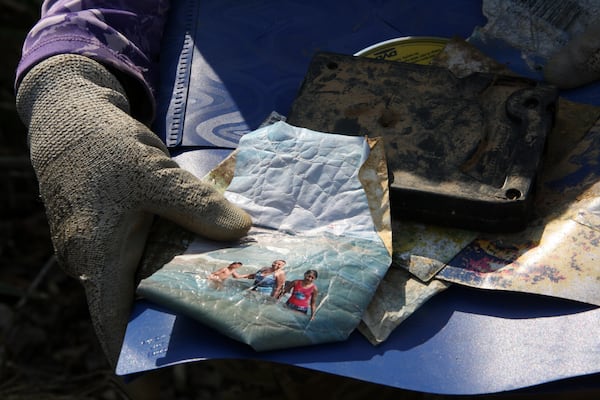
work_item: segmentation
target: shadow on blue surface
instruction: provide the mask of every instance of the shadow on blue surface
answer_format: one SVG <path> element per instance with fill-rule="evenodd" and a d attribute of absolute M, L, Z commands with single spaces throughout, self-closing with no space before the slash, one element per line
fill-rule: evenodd
<path fill-rule="evenodd" d="M 181 315 L 176 316 L 151 303 L 138 302 L 129 326 L 118 370 L 119 374 L 130 374 L 190 361 L 206 359 L 253 359 L 287 364 L 409 390 L 446 394 L 477 394 L 513 390 L 572 377 L 598 373 L 600 353 L 597 348 L 597 327 L 600 323 L 600 311 L 596 308 L 578 303 L 532 295 L 514 293 L 492 292 L 454 286 L 432 299 L 411 316 L 380 346 L 372 346 L 357 332 L 351 334 L 347 341 L 276 351 L 258 353 L 244 344 L 231 340 L 193 320 Z"/>

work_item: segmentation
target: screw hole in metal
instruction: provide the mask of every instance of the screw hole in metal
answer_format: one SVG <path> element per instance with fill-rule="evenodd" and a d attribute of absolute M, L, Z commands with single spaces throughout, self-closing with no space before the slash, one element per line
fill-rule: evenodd
<path fill-rule="evenodd" d="M 522 194 L 518 189 L 510 188 L 512 189 L 508 189 L 505 193 L 507 199 L 512 200 L 516 200 L 520 198 Z"/>
<path fill-rule="evenodd" d="M 532 109 L 536 108 L 539 104 L 539 100 L 535 98 L 529 98 L 525 100 L 523 104 L 526 108 L 531 109 Z"/>

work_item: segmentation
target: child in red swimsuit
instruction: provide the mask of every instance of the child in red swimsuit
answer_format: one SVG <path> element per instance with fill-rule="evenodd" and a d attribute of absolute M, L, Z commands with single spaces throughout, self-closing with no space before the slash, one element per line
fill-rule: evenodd
<path fill-rule="evenodd" d="M 286 292 L 291 291 L 291 297 L 287 300 L 286 305 L 294 310 L 302 312 L 306 314 L 310 305 L 311 315 L 310 320 L 314 319 L 316 307 L 316 298 L 318 294 L 318 289 L 314 282 L 317 278 L 318 274 L 316 270 L 309 270 L 304 273 L 304 279 L 292 281 L 290 286 L 287 288 Z"/>

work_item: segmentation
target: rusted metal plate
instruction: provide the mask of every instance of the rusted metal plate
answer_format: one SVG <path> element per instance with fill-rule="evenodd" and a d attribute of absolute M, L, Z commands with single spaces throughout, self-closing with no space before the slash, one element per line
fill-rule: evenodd
<path fill-rule="evenodd" d="M 475 73 L 460 79 L 444 68 L 318 52 L 314 57 L 288 117 L 289 124 L 326 132 L 384 137 L 390 180 L 393 216 L 483 231 L 518 231 L 525 227 L 530 215 L 536 175 L 540 166 L 547 135 L 552 126 L 557 92 L 553 87 L 522 78 L 486 73 Z"/>
<path fill-rule="evenodd" d="M 536 212 L 538 216 L 525 231 L 508 234 L 482 235 L 452 259 L 435 277 L 449 282 L 481 288 L 533 293 L 583 302 L 600 306 L 600 163 L 600 121 L 596 123 L 576 144 L 565 150 L 562 156 L 546 167 L 539 178 L 538 195 L 536 199 Z M 578 132 L 574 130 L 570 139 L 565 135 L 564 145 L 570 144 Z M 585 119 L 585 112 L 576 112 L 577 108 L 571 107 L 578 119 Z"/>

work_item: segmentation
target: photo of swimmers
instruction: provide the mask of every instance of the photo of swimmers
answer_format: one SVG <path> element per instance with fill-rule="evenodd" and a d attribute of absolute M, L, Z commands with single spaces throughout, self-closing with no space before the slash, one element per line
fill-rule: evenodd
<path fill-rule="evenodd" d="M 228 278 L 243 279 L 254 279 L 253 283 L 248 289 L 279 300 L 287 296 L 285 304 L 288 308 L 308 315 L 310 310 L 310 320 L 314 319 L 317 307 L 318 288 L 315 282 L 318 276 L 317 270 L 310 269 L 305 272 L 302 279 L 286 281 L 286 276 L 285 267 L 287 263 L 284 259 L 273 260 L 271 266 L 261 268 L 254 273 L 240 274 L 236 270 L 244 265 L 239 261 L 232 262 L 227 266 L 219 269 L 209 274 L 208 279 L 217 282 L 222 282 Z"/>
<path fill-rule="evenodd" d="M 318 293 L 318 288 L 314 282 L 318 276 L 318 271 L 310 269 L 304 273 L 304 278 L 292 281 L 286 288 L 286 293 L 291 291 L 291 295 L 285 304 L 292 309 L 307 314 L 310 306 L 311 313 L 309 318 L 314 320 L 316 309 L 316 301 Z"/>

